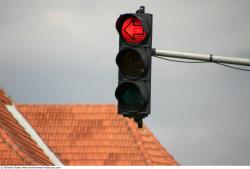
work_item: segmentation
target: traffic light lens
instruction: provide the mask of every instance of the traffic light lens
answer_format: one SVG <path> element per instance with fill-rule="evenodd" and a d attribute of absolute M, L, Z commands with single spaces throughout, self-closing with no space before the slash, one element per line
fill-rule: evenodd
<path fill-rule="evenodd" d="M 142 95 L 142 94 L 136 85 L 132 83 L 124 83 L 118 87 L 116 92 L 116 96 L 119 102 L 121 107 L 125 109 L 126 111 L 133 112 L 137 112 L 141 110 L 144 106 L 145 105 L 145 101 Z"/>
<path fill-rule="evenodd" d="M 122 51 L 118 54 L 117 61 L 117 63 L 120 69 L 124 76 L 130 79 L 137 79 L 141 77 L 145 74 L 146 70 L 146 66 L 144 61 L 142 59 L 140 55 L 137 51 L 131 49 L 127 49 Z"/>
<path fill-rule="evenodd" d="M 139 44 L 144 41 L 147 35 L 142 24 L 141 20 L 140 20 L 136 17 L 129 17 L 122 23 L 121 30 L 121 34 L 124 39 L 127 43 L 135 44 Z"/>

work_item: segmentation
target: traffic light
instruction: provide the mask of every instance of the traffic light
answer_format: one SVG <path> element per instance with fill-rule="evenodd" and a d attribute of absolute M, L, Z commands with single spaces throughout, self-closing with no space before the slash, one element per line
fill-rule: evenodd
<path fill-rule="evenodd" d="M 136 13 L 129 13 L 121 15 L 118 19 L 116 23 L 116 28 L 119 34 L 119 52 L 116 57 L 116 62 L 119 69 L 118 76 L 118 87 L 116 88 L 115 95 L 118 101 L 118 113 L 126 117 L 134 118 L 134 120 L 138 123 L 138 127 L 141 128 L 142 126 L 142 119 L 147 116 L 150 112 L 151 81 L 151 66 L 152 44 L 152 14 L 145 13 L 145 9 L 142 5 L 139 10 L 136 11 Z"/>

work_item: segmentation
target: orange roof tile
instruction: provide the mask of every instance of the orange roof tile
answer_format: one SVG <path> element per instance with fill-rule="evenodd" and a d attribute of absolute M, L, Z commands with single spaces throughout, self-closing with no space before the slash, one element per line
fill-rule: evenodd
<path fill-rule="evenodd" d="M 177 163 L 169 153 L 163 147 L 146 127 L 139 129 L 134 121 L 117 114 L 117 109 L 115 105 L 30 105 L 24 104 L 22 105 L 17 105 L 18 109 L 24 116 L 43 139 L 44 141 L 54 152 L 65 165 L 176 165 Z"/>
<path fill-rule="evenodd" d="M 8 95 L 7 97 L 3 89 L 0 89 L 0 101 L 2 104 L 6 104 L 11 105 L 12 103 L 13 102 L 9 99 Z"/>
<path fill-rule="evenodd" d="M 0 165 L 50 165 L 52 164 L 48 158 L 43 152 L 36 144 L 31 138 L 29 134 L 21 127 L 17 121 L 6 108 L 5 104 L 6 105 L 8 105 L 12 103 L 12 102 L 5 94 L 3 90 L 0 90 Z"/>
<path fill-rule="evenodd" d="M 163 147 L 147 128 L 138 129 L 137 125 L 134 121 L 117 114 L 117 109 L 115 105 L 30 105 L 25 104 L 21 105 L 16 105 L 17 108 L 36 131 L 47 145 L 65 165 L 177 165 L 177 163 L 173 158 Z M 5 106 L 13 103 L 5 94 L 3 90 L 0 90 L 0 165 L 52 165 L 52 163 L 42 150 L 8 110 Z"/>

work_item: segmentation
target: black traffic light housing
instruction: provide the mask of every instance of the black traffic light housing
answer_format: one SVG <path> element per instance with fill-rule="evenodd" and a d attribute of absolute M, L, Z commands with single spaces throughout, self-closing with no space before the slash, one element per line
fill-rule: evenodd
<path fill-rule="evenodd" d="M 116 62 L 118 66 L 119 70 L 118 77 L 118 87 L 116 88 L 115 95 L 118 101 L 118 113 L 126 117 L 134 118 L 134 120 L 138 123 L 138 127 L 142 128 L 142 119 L 150 114 L 151 90 L 151 67 L 152 45 L 152 14 L 145 13 L 145 9 L 143 6 L 135 13 L 131 13 L 120 15 L 116 23 L 116 28 L 119 34 L 119 52 L 116 57 Z"/>

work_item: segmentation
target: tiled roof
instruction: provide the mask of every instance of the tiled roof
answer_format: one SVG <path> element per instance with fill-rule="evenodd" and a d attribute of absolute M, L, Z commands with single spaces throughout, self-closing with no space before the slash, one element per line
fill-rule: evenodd
<path fill-rule="evenodd" d="M 11 114 L 6 108 L 6 105 L 8 105 L 12 104 L 12 102 L 5 94 L 3 90 L 0 90 L 0 165 L 50 165 L 52 164 L 48 158 L 39 147 L 31 138 L 29 134 L 20 126 L 18 122 Z"/>
<path fill-rule="evenodd" d="M 117 114 L 117 109 L 115 105 L 30 105 L 25 104 L 21 105 L 17 105 L 18 109 L 30 123 L 46 143 L 65 165 L 175 165 L 177 164 L 173 157 L 168 153 L 147 128 L 138 129 L 134 121 L 123 117 Z"/>
<path fill-rule="evenodd" d="M 3 89 L 0 89 L 0 103 L 4 105 L 11 105 L 12 103 L 11 99 L 9 99 L 8 95 L 7 97 Z"/>
<path fill-rule="evenodd" d="M 139 129 L 134 121 L 117 114 L 117 107 L 114 105 L 65 105 L 34 105 L 23 104 L 21 105 L 15 105 L 18 111 L 28 122 L 43 141 L 57 158 L 65 165 L 176 165 L 177 163 L 173 158 L 146 127 Z M 12 102 L 1 89 L 0 92 L 0 165 L 53 165 L 54 163 L 50 161 L 50 157 L 37 141 L 32 139 L 32 134 L 25 126 L 9 108 L 9 106 Z"/>

